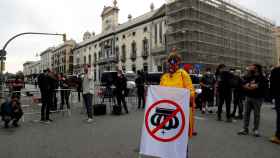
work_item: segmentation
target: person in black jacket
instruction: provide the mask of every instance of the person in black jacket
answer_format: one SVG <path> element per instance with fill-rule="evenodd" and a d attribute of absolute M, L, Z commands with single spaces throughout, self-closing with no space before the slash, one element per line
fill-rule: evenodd
<path fill-rule="evenodd" d="M 13 94 L 10 100 L 5 101 L 1 106 L 1 115 L 2 119 L 5 123 L 5 128 L 9 128 L 9 124 L 11 120 L 12 121 L 14 122 L 12 123 L 14 127 L 18 127 L 18 122 L 22 116 L 23 114 L 23 113 L 19 100 L 19 96 L 17 94 Z"/>
<path fill-rule="evenodd" d="M 48 123 L 52 121 L 49 116 L 50 112 L 50 109 L 52 105 L 53 96 L 53 92 L 54 90 L 52 85 L 53 77 L 51 77 L 51 73 L 49 69 L 45 70 L 44 69 L 44 73 L 40 74 L 38 78 L 38 84 L 40 89 L 42 102 L 41 113 L 41 122 L 45 122 Z"/>
<path fill-rule="evenodd" d="M 259 131 L 260 117 L 261 107 L 263 100 L 264 99 L 267 86 L 266 84 L 267 84 L 265 77 L 263 75 L 261 66 L 257 64 L 253 64 L 248 67 L 248 72 L 247 76 L 245 76 L 243 85 L 244 91 L 246 95 L 245 111 L 244 116 L 244 124 L 243 129 L 237 134 L 242 135 L 247 135 L 249 134 L 249 130 L 250 114 L 253 109 L 254 112 L 254 122 L 253 135 L 257 137 L 259 137 L 260 136 Z"/>
<path fill-rule="evenodd" d="M 232 91 L 230 83 L 230 79 L 231 80 L 233 76 L 230 72 L 226 70 L 226 66 L 224 64 L 220 64 L 217 69 L 216 73 L 217 87 L 219 101 L 218 106 L 218 111 L 217 113 L 218 117 L 218 121 L 220 121 L 222 120 L 221 116 L 223 104 L 225 103 L 226 105 L 226 112 L 227 122 L 232 122 L 230 111 L 231 107 Z"/>
<path fill-rule="evenodd" d="M 115 87 L 116 87 L 115 91 L 117 99 L 117 102 L 120 107 L 121 105 L 122 104 L 127 114 L 128 112 L 128 111 L 125 98 L 127 91 L 127 80 L 121 70 L 118 70 L 117 78 L 115 82 Z"/>
<path fill-rule="evenodd" d="M 274 136 L 269 140 L 274 143 L 280 144 L 280 65 L 279 65 L 273 69 L 271 73 L 270 80 L 270 91 L 272 95 L 275 100 L 276 120 L 276 129 L 275 136 Z"/>
<path fill-rule="evenodd" d="M 143 110 L 145 106 L 144 93 L 144 78 L 142 73 L 140 73 L 142 72 L 138 70 L 137 73 L 137 77 L 135 81 L 137 89 L 138 103 L 138 109 L 140 109 L 141 103 L 142 101 L 142 106 Z"/>
<path fill-rule="evenodd" d="M 67 109 L 70 109 L 69 100 L 70 93 L 69 86 L 68 82 L 65 76 L 61 73 L 58 76 L 58 84 L 60 88 L 60 95 L 61 99 L 60 110 L 63 110 L 64 108 L 65 103 L 67 105 Z"/>
<path fill-rule="evenodd" d="M 234 105 L 233 111 L 231 115 L 233 117 L 235 117 L 242 120 L 243 118 L 243 101 L 244 97 L 243 97 L 244 95 L 242 86 L 243 82 L 242 78 L 241 77 L 241 72 L 240 70 L 236 70 L 234 76 L 233 81 L 234 79 L 235 84 L 236 84 L 233 91 L 233 99 L 234 97 L 233 101 Z M 238 107 L 238 116 L 236 117 L 236 113 Z"/>

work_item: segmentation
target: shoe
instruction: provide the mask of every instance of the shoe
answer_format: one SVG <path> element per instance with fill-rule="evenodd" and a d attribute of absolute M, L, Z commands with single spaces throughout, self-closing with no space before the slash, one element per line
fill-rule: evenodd
<path fill-rule="evenodd" d="M 42 123 L 49 124 L 52 122 L 50 120 L 46 120 Z"/>
<path fill-rule="evenodd" d="M 278 137 L 274 136 L 271 138 L 270 137 L 270 141 L 273 143 L 278 144 L 280 145 L 280 139 Z"/>
<path fill-rule="evenodd" d="M 92 118 L 88 118 L 87 121 L 89 123 L 93 122 L 93 119 Z"/>
<path fill-rule="evenodd" d="M 197 132 L 193 132 L 192 134 L 193 136 L 197 136 L 198 133 Z"/>
<path fill-rule="evenodd" d="M 17 122 L 13 122 L 13 126 L 15 127 L 19 127 L 18 123 Z"/>
<path fill-rule="evenodd" d="M 6 122 L 4 128 L 9 128 L 9 124 L 6 124 Z"/>
<path fill-rule="evenodd" d="M 214 112 L 211 110 L 209 110 L 208 113 L 212 114 Z"/>
<path fill-rule="evenodd" d="M 229 118 L 225 121 L 228 123 L 232 123 L 233 122 L 231 118 Z"/>
<path fill-rule="evenodd" d="M 260 134 L 258 130 L 254 130 L 253 132 L 253 136 L 258 137 L 260 137 Z"/>
<path fill-rule="evenodd" d="M 48 119 L 45 121 L 53 122 L 53 120 L 52 119 Z"/>
<path fill-rule="evenodd" d="M 245 129 L 244 129 L 240 131 L 236 134 L 241 135 L 248 135 L 249 133 L 249 131 Z"/>

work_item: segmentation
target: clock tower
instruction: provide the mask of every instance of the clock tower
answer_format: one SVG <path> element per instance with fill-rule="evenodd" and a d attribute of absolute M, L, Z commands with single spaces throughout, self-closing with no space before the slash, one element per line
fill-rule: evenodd
<path fill-rule="evenodd" d="M 107 8 L 105 5 L 101 15 L 102 19 L 102 32 L 106 32 L 113 31 L 118 25 L 118 16 L 119 8 L 117 6 L 117 0 L 114 0 L 113 2 L 113 6 L 108 6 Z"/>

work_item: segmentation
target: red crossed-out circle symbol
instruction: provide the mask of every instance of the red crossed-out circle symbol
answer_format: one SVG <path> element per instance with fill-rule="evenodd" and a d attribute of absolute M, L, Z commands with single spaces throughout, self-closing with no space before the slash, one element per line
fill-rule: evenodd
<path fill-rule="evenodd" d="M 150 136 L 151 136 L 155 139 L 161 142 L 170 142 L 175 140 L 181 136 L 184 131 L 185 125 L 185 116 L 184 112 L 180 106 L 176 102 L 169 100 L 163 99 L 165 100 L 161 100 L 157 101 L 151 105 L 148 109 L 146 113 L 145 120 L 145 126 Z M 149 117 L 152 110 L 158 106 L 160 106 L 160 104 L 163 104 L 177 108 L 172 112 L 172 114 L 165 119 L 157 126 L 153 129 L 150 128 L 150 122 Z M 172 118 L 178 114 L 178 112 L 181 116 L 181 125 L 179 130 L 177 134 L 169 138 L 163 138 L 156 135 L 156 133 L 166 125 Z"/>

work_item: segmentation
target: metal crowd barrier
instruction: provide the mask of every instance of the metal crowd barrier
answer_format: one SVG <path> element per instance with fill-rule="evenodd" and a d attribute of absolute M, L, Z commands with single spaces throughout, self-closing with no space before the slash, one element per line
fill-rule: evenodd
<path fill-rule="evenodd" d="M 1 93 L 3 97 L 1 101 L 1 104 L 12 96 L 12 94 L 17 93 L 21 94 L 20 95 L 20 98 L 21 106 L 23 110 L 24 113 L 22 117 L 22 121 L 24 122 L 26 117 L 32 117 L 35 115 L 40 115 L 41 113 L 42 99 L 40 91 L 36 89 L 37 90 L 29 90 L 13 91 L 5 90 L 1 92 L 0 93 Z M 56 89 L 55 92 L 55 96 L 57 101 L 55 106 L 58 109 L 54 111 L 52 110 L 49 112 L 54 113 L 62 112 L 63 117 L 64 116 L 66 111 L 68 114 L 68 116 L 71 116 L 71 108 L 72 110 L 74 96 L 73 93 L 76 92 L 76 91 L 72 89 Z M 69 104 L 70 108 L 68 110 L 66 103 L 65 104 L 63 109 L 62 110 L 58 110 L 60 108 L 61 102 L 61 91 L 69 91 Z M 55 104 L 54 101 L 53 104 Z"/>

